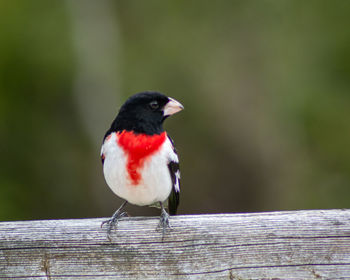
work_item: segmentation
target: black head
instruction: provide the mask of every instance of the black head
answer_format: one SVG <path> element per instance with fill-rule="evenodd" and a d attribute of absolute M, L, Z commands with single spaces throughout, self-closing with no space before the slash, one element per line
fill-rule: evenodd
<path fill-rule="evenodd" d="M 162 125 L 164 120 L 169 116 L 183 109 L 183 106 L 177 101 L 158 92 L 142 92 L 132 96 L 122 105 L 116 118 L 113 122 L 110 129 L 107 131 L 106 135 L 112 132 L 123 131 L 123 130 L 130 131 L 137 133 L 144 133 L 150 135 L 162 133 L 164 131 Z"/>

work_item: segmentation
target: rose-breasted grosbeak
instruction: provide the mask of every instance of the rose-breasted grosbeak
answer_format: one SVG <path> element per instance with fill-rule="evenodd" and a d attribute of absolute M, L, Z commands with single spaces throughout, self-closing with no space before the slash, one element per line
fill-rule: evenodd
<path fill-rule="evenodd" d="M 179 203 L 180 181 L 179 160 L 173 142 L 163 128 L 163 122 L 167 117 L 180 111 L 184 108 L 179 102 L 158 92 L 143 92 L 131 96 L 120 109 L 118 114 L 104 137 L 101 152 L 104 176 L 107 183 L 114 193 L 125 200 L 125 201 L 109 220 L 103 222 L 101 226 L 106 223 L 108 227 L 107 231 L 108 237 L 112 229 L 117 223 L 119 218 L 127 214 L 122 210 L 127 203 L 142 206 L 159 204 L 161 208 L 160 226 L 165 230 L 169 226 L 168 215 L 164 207 L 167 201 L 170 214 L 175 214 Z"/>

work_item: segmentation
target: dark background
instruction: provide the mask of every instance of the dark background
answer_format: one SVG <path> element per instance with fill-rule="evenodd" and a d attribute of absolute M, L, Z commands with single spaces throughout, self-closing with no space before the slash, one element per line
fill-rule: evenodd
<path fill-rule="evenodd" d="M 91 0 L 37 0 L 33 1 L 0 1 L 0 220 L 94 217 L 110 216 L 121 202 L 105 184 L 99 155 L 102 138 L 120 106 L 130 94 L 146 90 L 158 90 L 180 101 L 186 109 L 166 121 L 165 127 L 176 143 L 181 160 L 182 188 L 179 214 L 233 212 L 320 208 L 347 208 L 350 204 L 350 0 L 324 0 L 239 0 L 202 1 L 198 0 L 99 1 Z M 132 215 L 156 215 L 159 211 L 142 207 L 128 207 Z"/>

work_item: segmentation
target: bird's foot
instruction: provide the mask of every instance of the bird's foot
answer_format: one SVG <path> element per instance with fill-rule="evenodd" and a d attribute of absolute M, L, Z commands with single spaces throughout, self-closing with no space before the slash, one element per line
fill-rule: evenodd
<path fill-rule="evenodd" d="M 126 212 L 123 212 L 123 209 L 127 203 L 127 201 L 124 201 L 124 202 L 113 215 L 111 218 L 111 219 L 104 221 L 101 223 L 101 229 L 105 223 L 106 225 L 107 223 L 107 237 L 110 241 L 111 240 L 110 235 L 111 232 L 114 227 L 115 229 L 118 224 L 118 220 L 123 217 L 128 215 L 127 214 Z"/>
<path fill-rule="evenodd" d="M 163 209 L 162 210 L 159 222 L 157 229 L 160 229 L 161 227 L 162 231 L 163 237 L 167 230 L 171 228 L 169 222 L 169 214 L 165 211 L 167 210 Z"/>
<path fill-rule="evenodd" d="M 111 239 L 110 236 L 112 229 L 116 229 L 118 224 L 118 220 L 123 217 L 127 216 L 129 215 L 125 212 L 120 211 L 116 211 L 111 218 L 107 220 L 102 222 L 101 225 L 101 229 L 105 223 L 107 226 L 107 237 L 109 240 Z"/>

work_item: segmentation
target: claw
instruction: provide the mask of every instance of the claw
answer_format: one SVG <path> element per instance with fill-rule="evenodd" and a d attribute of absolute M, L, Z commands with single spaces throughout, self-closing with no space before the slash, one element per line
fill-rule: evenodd
<path fill-rule="evenodd" d="M 116 229 L 118 224 L 118 220 L 123 217 L 127 216 L 127 214 L 126 212 L 119 213 L 116 214 L 118 215 L 113 215 L 113 217 L 112 218 L 102 222 L 101 225 L 101 229 L 105 223 L 107 226 L 107 235 L 110 240 L 110 234 L 112 230 L 112 229 Z"/>
<path fill-rule="evenodd" d="M 118 221 L 119 219 L 128 215 L 126 212 L 122 212 L 123 207 L 125 206 L 127 202 L 125 201 L 121 206 L 113 215 L 111 218 L 111 219 L 106 220 L 101 223 L 101 229 L 105 223 L 106 225 L 107 223 L 107 238 L 111 241 L 110 234 L 113 228 L 117 229 Z"/>
<path fill-rule="evenodd" d="M 169 215 L 166 211 L 161 202 L 161 209 L 162 207 L 159 223 L 157 227 L 157 229 L 162 229 L 162 239 L 163 239 L 165 234 L 167 230 L 171 228 L 169 222 Z"/>
<path fill-rule="evenodd" d="M 121 213 L 119 215 L 119 213 L 116 215 L 114 214 L 111 219 L 106 220 L 101 223 L 101 228 L 102 228 L 104 224 L 111 225 L 109 224 L 115 225 L 117 224 L 119 219 L 123 217 L 128 216 L 127 212 L 123 212 Z"/>

